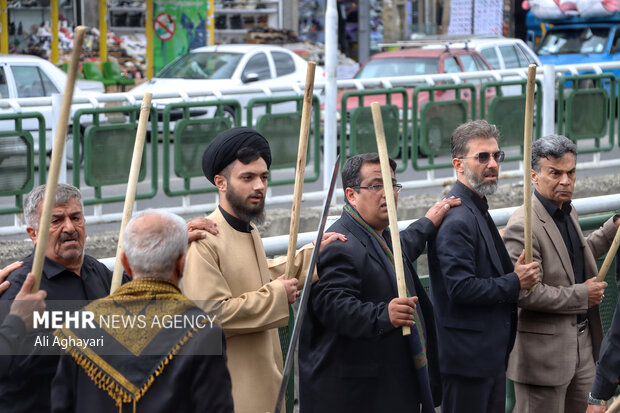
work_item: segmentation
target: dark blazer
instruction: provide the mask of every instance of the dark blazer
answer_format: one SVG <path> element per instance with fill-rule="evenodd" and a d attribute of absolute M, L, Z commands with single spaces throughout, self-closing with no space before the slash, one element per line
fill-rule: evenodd
<path fill-rule="evenodd" d="M 502 242 L 503 251 L 498 252 L 494 243 L 492 234 L 481 211 L 474 203 L 473 197 L 478 195 L 458 181 L 448 196 L 454 195 L 462 200 L 462 206 L 448 211 L 434 239 L 430 241 L 428 254 L 431 283 L 431 297 L 435 309 L 439 344 L 440 373 L 472 377 L 500 377 L 504 375 L 508 355 L 513 345 L 516 332 L 516 314 L 520 285 L 511 263 L 502 264 L 500 253 L 508 257 Z"/>
<path fill-rule="evenodd" d="M 606 400 L 610 398 L 615 394 L 617 387 L 617 381 L 620 377 L 620 300 L 616 305 L 613 318 L 609 329 L 603 341 L 601 349 L 600 357 L 597 364 L 596 374 L 592 389 L 592 393 L 593 397 Z"/>
<path fill-rule="evenodd" d="M 348 241 L 329 244 L 320 255 L 318 265 L 318 280 L 312 287 L 306 317 L 302 325 L 299 349 L 300 403 L 301 413 L 320 412 L 369 412 L 414 411 L 415 403 L 419 403 L 413 359 L 407 339 L 402 336 L 402 330 L 393 328 L 388 315 L 388 303 L 398 295 L 395 278 L 387 260 L 381 258 L 372 246 L 370 235 L 361 229 L 348 214 L 344 213 L 329 230 L 346 235 Z M 423 250 L 429 236 L 436 232 L 431 220 L 424 218 L 415 222 L 400 234 L 404 253 L 405 274 L 408 290 L 419 297 L 418 307 L 422 310 L 426 329 L 427 355 L 435 404 L 441 402 L 441 389 L 438 372 L 435 326 L 431 304 L 411 264 Z"/>

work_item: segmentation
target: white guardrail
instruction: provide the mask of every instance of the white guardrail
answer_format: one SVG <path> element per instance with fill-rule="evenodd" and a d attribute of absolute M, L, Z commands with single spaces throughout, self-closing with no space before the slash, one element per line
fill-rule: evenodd
<path fill-rule="evenodd" d="M 369 79 L 349 79 L 339 80 L 335 83 L 338 89 L 353 89 L 362 90 L 374 88 L 409 87 L 424 85 L 433 85 L 443 81 L 449 81 L 457 84 L 466 83 L 471 80 L 493 78 L 499 80 L 527 79 L 527 68 L 487 71 Z M 581 71 L 600 73 L 607 69 L 620 69 L 620 61 L 602 63 L 538 67 L 537 77 L 543 84 L 543 135 L 554 133 L 555 127 L 555 106 L 556 79 L 564 73 L 576 74 Z M 153 105 L 161 108 L 172 101 L 205 101 L 230 98 L 251 94 L 271 95 L 276 93 L 303 94 L 302 86 L 295 84 L 290 85 L 275 85 L 267 87 L 246 86 L 220 90 L 159 93 L 153 93 Z M 74 97 L 74 104 L 89 104 L 96 108 L 113 103 L 125 102 L 131 105 L 139 105 L 144 94 L 127 92 Z M 31 107 L 51 106 L 52 98 L 0 99 L 0 110 L 12 109 L 17 112 L 27 112 Z M 336 128 L 325 125 L 325 134 L 323 138 L 324 153 L 322 171 L 331 170 L 335 161 L 337 142 Z M 451 185 L 456 178 L 436 177 L 433 169 L 426 172 L 426 178 L 402 182 L 404 188 L 409 189 Z M 216 203 L 198 204 L 192 205 L 189 196 L 182 196 L 180 206 L 167 208 L 171 212 L 179 214 L 203 213 L 216 207 Z M 578 170 L 594 169 L 620 166 L 620 159 L 600 160 L 600 153 L 593 153 L 591 161 L 578 163 Z M 85 217 L 91 224 L 121 221 L 122 213 L 103 213 L 101 206 L 95 206 L 94 215 Z M 324 104 L 326 113 L 337 113 L 335 100 L 327 102 L 324 95 L 329 88 L 327 82 L 317 80 L 314 90 Z M 25 229 L 21 215 L 16 213 L 13 226 L 0 227 L 0 236 L 24 233 Z M 324 181 L 322 190 L 304 193 L 301 201 L 319 201 L 325 198 L 328 182 Z M 272 205 L 292 202 L 293 194 L 272 196 L 269 192 L 265 203 Z M 519 161 L 517 169 L 509 170 L 504 169 L 500 174 L 500 178 L 513 178 L 523 176 L 522 163 Z M 555 76 L 549 81 L 552 72 Z"/>
<path fill-rule="evenodd" d="M 615 194 L 586 198 L 574 199 L 572 203 L 580 216 L 585 216 L 595 214 L 609 213 L 620 208 L 620 194 Z M 265 250 L 267 256 L 272 256 L 285 255 L 288 247 L 289 235 L 282 235 L 271 237 L 263 238 L 263 243 Z M 505 208 L 490 210 L 490 214 L 497 226 L 504 226 L 518 206 Z M 309 232 L 299 233 L 297 243 L 298 248 L 308 243 L 312 242 L 316 239 L 317 231 Z M 115 262 L 115 257 L 105 258 L 99 260 L 112 270 Z M 402 231 L 416 220 L 405 220 L 398 223 L 399 230 Z M 335 216 L 330 216 L 328 220 L 332 222 L 340 217 Z"/>

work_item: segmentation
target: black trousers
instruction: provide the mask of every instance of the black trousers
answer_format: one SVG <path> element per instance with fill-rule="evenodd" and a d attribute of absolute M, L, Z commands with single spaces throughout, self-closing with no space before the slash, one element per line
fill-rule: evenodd
<path fill-rule="evenodd" d="M 505 400 L 506 380 L 504 376 L 495 378 L 476 378 L 453 375 L 442 375 L 443 392 L 442 413 L 505 413 Z"/>

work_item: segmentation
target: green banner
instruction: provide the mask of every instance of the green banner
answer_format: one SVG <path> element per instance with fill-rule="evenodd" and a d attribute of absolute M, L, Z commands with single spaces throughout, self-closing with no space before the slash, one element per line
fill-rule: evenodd
<path fill-rule="evenodd" d="M 206 0 L 154 0 L 153 30 L 154 36 L 153 42 L 154 52 L 154 73 L 158 73 L 164 66 L 179 56 L 186 54 L 190 50 L 206 45 L 206 18 L 208 5 Z"/>

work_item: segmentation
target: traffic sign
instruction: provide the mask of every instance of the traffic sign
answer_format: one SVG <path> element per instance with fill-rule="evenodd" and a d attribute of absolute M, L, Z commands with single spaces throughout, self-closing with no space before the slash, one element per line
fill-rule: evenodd
<path fill-rule="evenodd" d="M 164 42 L 170 40 L 173 36 L 175 32 L 176 26 L 175 22 L 171 15 L 167 13 L 160 13 L 155 17 L 154 22 L 154 30 L 155 34 L 160 40 Z"/>

